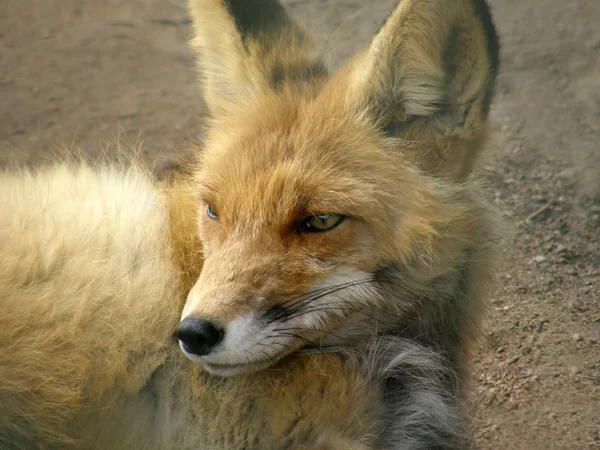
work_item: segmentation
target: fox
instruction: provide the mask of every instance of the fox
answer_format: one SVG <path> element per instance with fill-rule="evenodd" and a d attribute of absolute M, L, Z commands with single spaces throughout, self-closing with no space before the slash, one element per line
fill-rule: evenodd
<path fill-rule="evenodd" d="M 463 402 L 468 384 L 469 358 L 490 287 L 501 229 L 499 215 L 487 200 L 474 163 L 488 138 L 488 119 L 499 62 L 499 41 L 486 0 L 400 0 L 367 47 L 332 73 L 307 33 L 277 0 L 188 0 L 202 94 L 210 116 L 202 142 L 195 146 L 193 162 L 161 182 L 138 162 L 64 162 L 36 168 L 4 170 L 0 175 L 0 380 L 0 449 L 404 450 L 468 449 L 468 421 Z"/>

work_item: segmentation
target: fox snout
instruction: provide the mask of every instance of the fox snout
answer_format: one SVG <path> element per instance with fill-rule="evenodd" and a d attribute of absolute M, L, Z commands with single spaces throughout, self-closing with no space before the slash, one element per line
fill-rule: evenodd
<path fill-rule="evenodd" d="M 209 257 L 198 281 L 189 293 L 180 324 L 175 334 L 179 341 L 181 350 L 189 359 L 200 364 L 209 372 L 217 375 L 228 376 L 257 371 L 274 364 L 286 356 L 303 348 L 315 345 L 361 306 L 362 300 L 376 298 L 375 287 L 369 275 L 352 266 L 342 265 L 326 270 L 321 269 L 318 276 L 307 266 L 291 274 L 281 268 L 284 258 L 275 258 L 277 268 L 265 259 L 257 258 L 244 266 L 225 264 L 228 260 L 222 253 Z"/>

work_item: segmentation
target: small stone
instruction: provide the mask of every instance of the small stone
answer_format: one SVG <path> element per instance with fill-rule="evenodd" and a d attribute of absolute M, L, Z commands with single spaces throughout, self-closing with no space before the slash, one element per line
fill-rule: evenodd
<path fill-rule="evenodd" d="M 543 319 L 539 321 L 536 327 L 536 332 L 539 333 L 542 331 L 544 324 L 549 322 L 549 320 L 545 319 Z"/>
<path fill-rule="evenodd" d="M 567 247 L 561 244 L 558 244 L 555 248 L 555 253 L 559 254 L 563 253 L 567 251 Z"/>
<path fill-rule="evenodd" d="M 505 347 L 500 347 L 497 349 L 497 353 L 500 354 L 504 352 L 505 351 Z"/>
<path fill-rule="evenodd" d="M 576 174 L 576 170 L 573 168 L 567 168 L 569 169 L 565 169 L 558 174 L 557 177 L 562 179 L 565 180 L 570 180 L 574 178 Z"/>
<path fill-rule="evenodd" d="M 513 357 L 509 360 L 507 362 L 508 365 L 511 365 L 517 362 L 520 358 L 519 356 L 515 356 Z"/>
<path fill-rule="evenodd" d="M 527 355 L 531 353 L 532 352 L 532 348 L 529 346 L 524 346 L 521 350 L 521 352 L 523 355 Z"/>
<path fill-rule="evenodd" d="M 572 335 L 572 337 L 573 341 L 578 342 L 579 342 L 583 340 L 583 337 L 578 333 L 576 333 Z"/>
<path fill-rule="evenodd" d="M 570 370 L 571 375 L 574 375 L 572 376 L 579 374 L 580 372 L 579 368 L 576 366 L 572 366 Z"/>
<path fill-rule="evenodd" d="M 542 255 L 538 255 L 533 258 L 533 260 L 537 263 L 541 263 L 545 261 L 546 261 L 546 257 Z"/>

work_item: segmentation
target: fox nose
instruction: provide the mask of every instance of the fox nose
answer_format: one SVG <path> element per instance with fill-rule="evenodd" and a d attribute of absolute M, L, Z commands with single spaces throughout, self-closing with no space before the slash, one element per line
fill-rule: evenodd
<path fill-rule="evenodd" d="M 201 356 L 209 354 L 214 347 L 222 340 L 223 335 L 223 331 L 219 329 L 209 321 L 188 317 L 182 320 L 174 335 L 180 340 L 185 351 L 193 355 Z"/>

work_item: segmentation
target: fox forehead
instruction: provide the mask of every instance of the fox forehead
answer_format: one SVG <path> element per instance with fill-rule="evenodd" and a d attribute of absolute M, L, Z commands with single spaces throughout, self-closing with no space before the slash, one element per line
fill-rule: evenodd
<path fill-rule="evenodd" d="M 225 216 L 259 215 L 266 220 L 275 221 L 321 213 L 334 213 L 348 215 L 361 219 L 372 219 L 390 200 L 383 195 L 397 190 L 398 179 L 409 181 L 414 176 L 403 160 L 396 141 L 392 152 L 390 142 L 382 136 L 372 123 L 340 107 L 327 99 L 288 94 L 265 99 L 253 108 L 222 121 L 211 130 L 201 157 L 201 168 L 197 175 L 200 197 L 212 204 Z"/>

